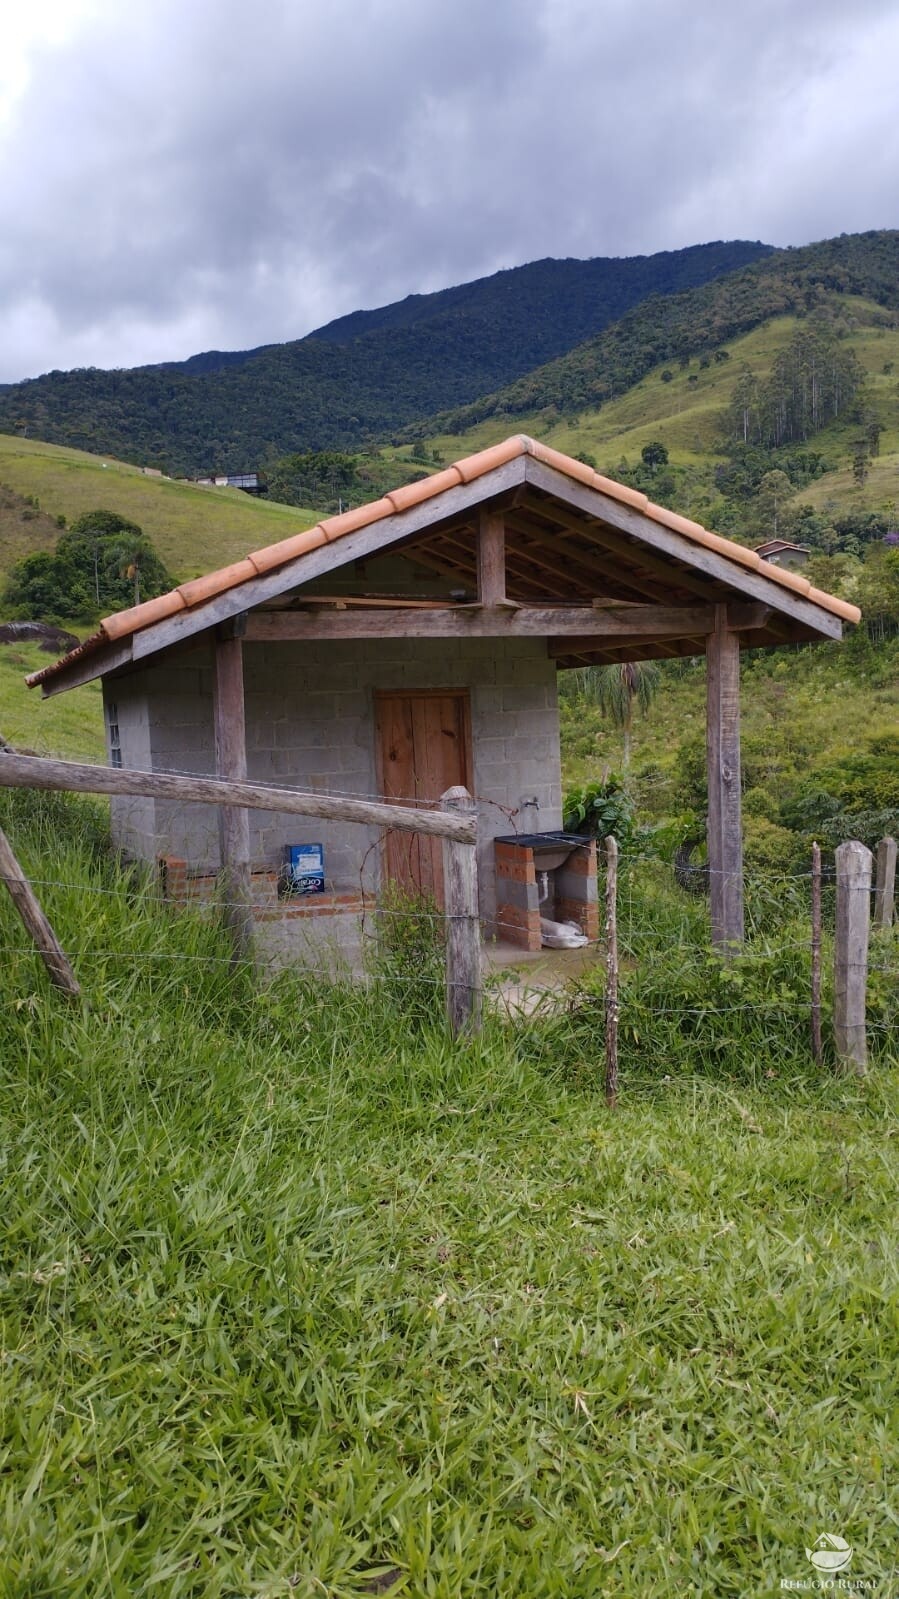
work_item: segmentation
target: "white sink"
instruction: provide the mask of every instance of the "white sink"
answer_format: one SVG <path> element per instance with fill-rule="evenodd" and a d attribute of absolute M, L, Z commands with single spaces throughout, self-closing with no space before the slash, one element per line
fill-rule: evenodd
<path fill-rule="evenodd" d="M 571 854 L 575 846 L 571 845 L 559 845 L 554 843 L 543 846 L 536 845 L 532 847 L 535 869 L 542 872 L 553 871 L 563 864 Z"/>

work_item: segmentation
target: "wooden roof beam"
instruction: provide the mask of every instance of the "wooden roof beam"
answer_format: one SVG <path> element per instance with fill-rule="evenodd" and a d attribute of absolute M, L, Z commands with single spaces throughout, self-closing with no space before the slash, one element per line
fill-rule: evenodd
<path fill-rule="evenodd" d="M 715 608 L 703 606 L 669 607 L 652 605 L 617 607 L 526 605 L 516 607 L 473 604 L 423 610 L 404 608 L 293 611 L 253 612 L 247 617 L 246 640 L 265 641 L 387 638 L 544 637 L 554 641 L 575 638 L 580 644 L 607 641 L 612 648 L 644 644 L 654 646 L 668 639 L 695 639 L 701 652 L 703 639 L 715 628 Z M 741 631 L 758 622 L 762 608 L 737 606 L 729 609 L 727 627 Z"/>

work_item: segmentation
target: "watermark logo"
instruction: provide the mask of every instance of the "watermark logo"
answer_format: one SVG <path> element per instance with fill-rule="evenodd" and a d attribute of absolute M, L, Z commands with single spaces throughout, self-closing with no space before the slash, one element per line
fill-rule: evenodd
<path fill-rule="evenodd" d="M 842 1535 L 829 1532 L 821 1532 L 810 1547 L 805 1548 L 806 1558 L 814 1569 L 815 1575 L 796 1578 L 780 1578 L 780 1591 L 860 1595 L 874 1591 L 878 1585 L 878 1578 L 851 1577 L 847 1572 L 853 1556 L 853 1547 Z"/>
<path fill-rule="evenodd" d="M 828 1573 L 842 1571 L 848 1567 L 853 1553 L 852 1547 L 841 1535 L 825 1532 L 816 1539 L 812 1548 L 806 1548 L 805 1553 L 807 1558 L 817 1571 Z"/>

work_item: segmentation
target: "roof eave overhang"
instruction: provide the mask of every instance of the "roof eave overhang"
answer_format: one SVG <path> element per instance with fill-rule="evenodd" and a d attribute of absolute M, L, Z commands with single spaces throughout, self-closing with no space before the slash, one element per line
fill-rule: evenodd
<path fill-rule="evenodd" d="M 595 518 L 663 556 L 733 589 L 735 599 L 759 601 L 784 618 L 800 625 L 805 636 L 838 641 L 842 636 L 842 620 L 836 613 L 806 597 L 803 593 L 785 586 L 782 571 L 775 579 L 756 569 L 754 553 L 723 538 L 715 539 L 716 548 L 709 543 L 701 544 L 636 507 L 632 507 L 573 480 L 540 460 L 528 459 L 526 481 L 574 509 Z"/>

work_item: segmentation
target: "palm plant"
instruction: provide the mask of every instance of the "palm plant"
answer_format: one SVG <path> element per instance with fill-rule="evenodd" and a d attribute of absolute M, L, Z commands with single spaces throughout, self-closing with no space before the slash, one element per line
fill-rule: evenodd
<path fill-rule="evenodd" d="M 659 665 L 651 661 L 618 663 L 606 666 L 584 668 L 578 674 L 578 689 L 587 697 L 596 703 L 603 714 L 622 732 L 623 740 L 622 768 L 626 772 L 630 766 L 632 725 L 635 706 L 645 713 L 648 709 L 660 683 Z"/>
<path fill-rule="evenodd" d="M 140 604 L 142 576 L 148 568 L 159 564 L 154 547 L 149 539 L 140 532 L 128 537 L 119 544 L 111 554 L 110 559 L 115 566 L 119 577 L 133 583 L 133 604 Z"/>

